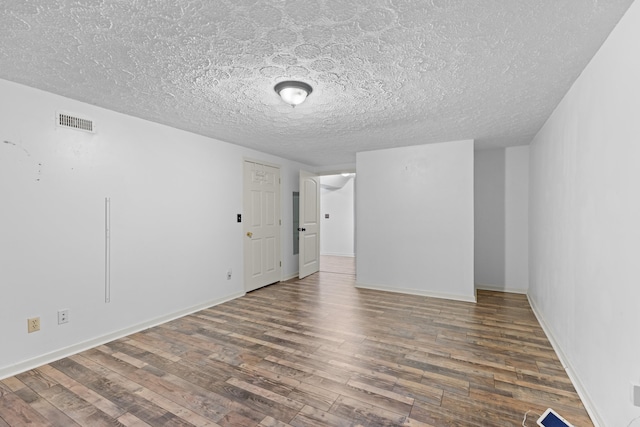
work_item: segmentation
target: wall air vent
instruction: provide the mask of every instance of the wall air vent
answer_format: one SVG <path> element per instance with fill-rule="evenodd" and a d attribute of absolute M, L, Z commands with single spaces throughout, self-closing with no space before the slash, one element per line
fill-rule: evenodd
<path fill-rule="evenodd" d="M 57 113 L 57 125 L 61 127 L 70 128 L 89 132 L 94 133 L 94 124 L 92 120 L 85 119 L 63 113 Z"/>

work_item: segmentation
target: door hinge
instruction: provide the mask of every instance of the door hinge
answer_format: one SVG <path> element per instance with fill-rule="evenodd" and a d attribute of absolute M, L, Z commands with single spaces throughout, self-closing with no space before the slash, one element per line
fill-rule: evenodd
<path fill-rule="evenodd" d="M 280 260 L 279 264 L 281 268 L 282 266 L 282 262 Z"/>
<path fill-rule="evenodd" d="M 282 225 L 281 218 L 279 221 L 279 225 Z"/>

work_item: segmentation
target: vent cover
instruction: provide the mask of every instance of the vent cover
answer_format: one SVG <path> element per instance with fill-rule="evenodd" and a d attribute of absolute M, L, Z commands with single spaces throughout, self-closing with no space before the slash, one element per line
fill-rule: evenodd
<path fill-rule="evenodd" d="M 92 120 L 85 119 L 63 113 L 57 113 L 57 126 L 75 129 L 89 132 L 94 133 L 94 125 Z"/>

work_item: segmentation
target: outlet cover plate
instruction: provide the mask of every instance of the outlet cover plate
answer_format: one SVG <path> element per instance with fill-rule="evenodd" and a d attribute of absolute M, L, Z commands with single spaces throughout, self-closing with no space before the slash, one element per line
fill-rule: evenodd
<path fill-rule="evenodd" d="M 58 313 L 58 324 L 64 324 L 69 322 L 69 311 L 66 309 L 62 310 L 59 310 Z"/>
<path fill-rule="evenodd" d="M 40 318 L 38 317 L 32 317 L 34 318 L 29 318 L 27 319 L 28 325 L 28 333 L 30 333 L 35 332 L 40 330 Z"/>

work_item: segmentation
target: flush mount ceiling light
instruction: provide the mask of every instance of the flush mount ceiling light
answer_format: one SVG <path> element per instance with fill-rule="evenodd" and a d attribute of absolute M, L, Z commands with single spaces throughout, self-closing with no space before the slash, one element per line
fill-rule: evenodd
<path fill-rule="evenodd" d="M 313 90 L 309 84 L 297 81 L 286 81 L 276 84 L 274 87 L 275 92 L 279 94 L 282 100 L 293 107 L 302 103 Z"/>

